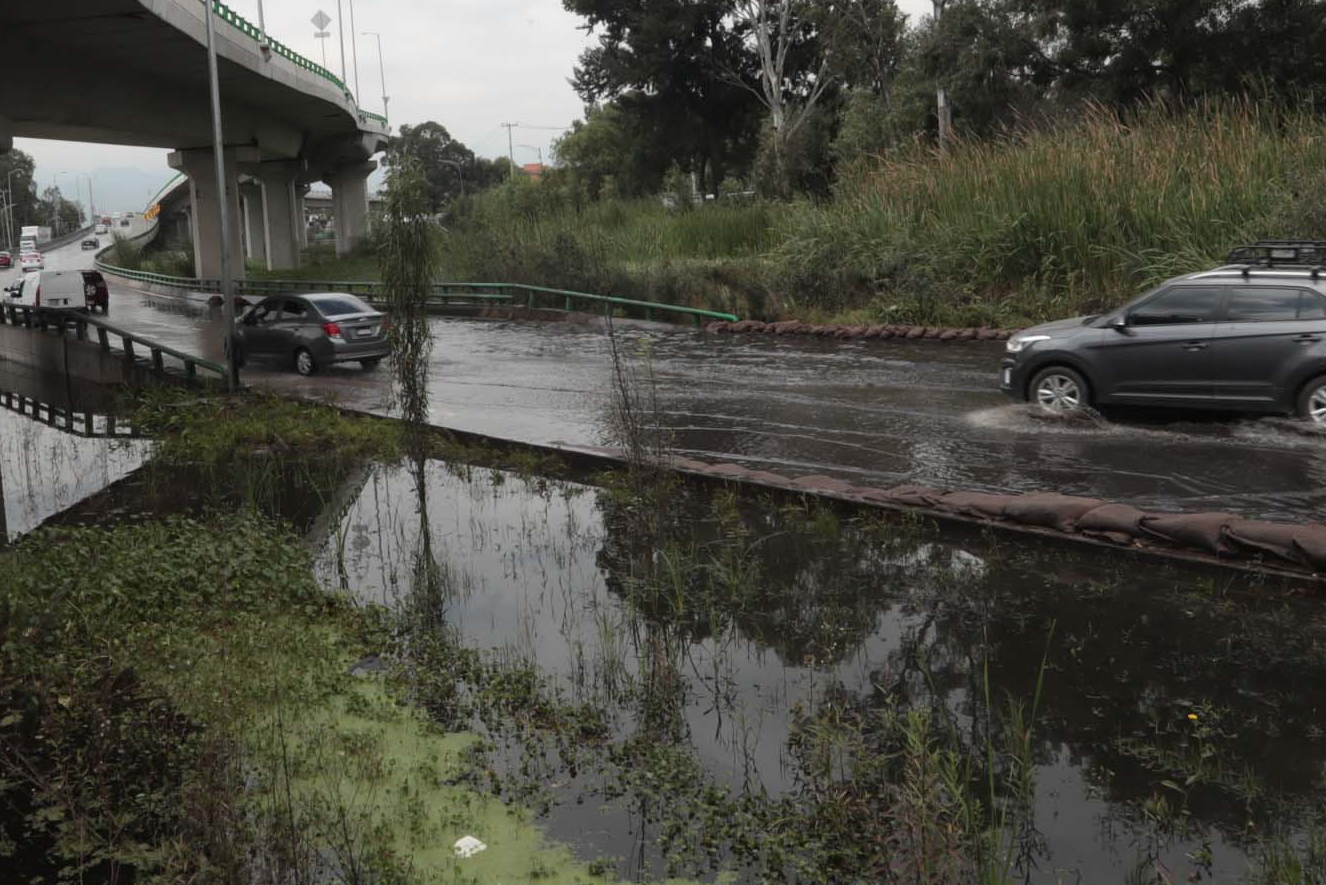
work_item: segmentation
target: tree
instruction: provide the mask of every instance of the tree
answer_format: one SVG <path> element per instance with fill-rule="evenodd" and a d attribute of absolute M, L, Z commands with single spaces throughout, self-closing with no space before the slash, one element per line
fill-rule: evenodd
<path fill-rule="evenodd" d="M 812 13 L 814 7 L 806 0 L 738 0 L 735 11 L 758 62 L 756 87 L 746 84 L 738 71 L 729 71 L 729 75 L 752 92 L 768 112 L 767 140 L 770 146 L 776 185 L 783 190 L 790 184 L 788 153 L 834 78 L 830 75 L 828 55 L 814 45 L 815 31 Z"/>
<path fill-rule="evenodd" d="M 592 106 L 586 110 L 585 121 L 575 121 L 570 131 L 553 143 L 555 162 L 566 169 L 571 187 L 593 202 L 606 193 L 636 195 L 648 192 L 656 177 L 648 166 L 652 159 L 646 151 L 640 150 L 640 141 L 631 128 L 631 120 L 614 102 L 602 107 Z"/>
<path fill-rule="evenodd" d="M 830 68 L 848 88 L 866 90 L 877 96 L 886 94 L 900 63 L 903 50 L 903 38 L 907 30 L 907 16 L 899 10 L 895 0 L 823 0 L 812 8 L 813 24 L 820 33 Z"/>
<path fill-rule="evenodd" d="M 432 213 L 438 212 L 452 200 L 464 193 L 467 186 L 473 188 L 473 179 L 479 170 L 475 169 L 476 156 L 462 143 L 452 137 L 445 127 L 433 120 L 413 126 L 403 124 L 397 136 L 393 137 L 387 148 L 384 163 L 393 169 L 399 169 L 412 159 L 417 164 L 419 173 L 423 176 L 424 193 Z"/>
<path fill-rule="evenodd" d="M 733 0 L 562 0 L 565 9 L 586 19 L 585 30 L 597 34 L 598 42 L 583 53 L 571 82 L 586 104 L 614 104 L 631 139 L 634 167 L 643 179 L 637 183 L 644 190 L 657 191 L 664 173 L 674 162 L 687 171 L 698 172 L 707 190 L 716 190 L 728 173 L 745 171 L 754 157 L 760 124 L 759 106 L 748 91 L 724 74 L 730 70 L 752 75 L 754 59 L 736 28 Z"/>
<path fill-rule="evenodd" d="M 20 150 L 16 149 L 0 155 L 0 188 L 12 188 L 14 229 L 12 233 L 16 241 L 18 233 L 18 228 L 25 224 L 48 224 L 50 221 L 40 221 L 40 204 L 34 180 L 35 164 L 31 156 Z M 6 190 L 5 202 L 11 194 Z M 8 211 L 4 220 L 8 222 Z"/>

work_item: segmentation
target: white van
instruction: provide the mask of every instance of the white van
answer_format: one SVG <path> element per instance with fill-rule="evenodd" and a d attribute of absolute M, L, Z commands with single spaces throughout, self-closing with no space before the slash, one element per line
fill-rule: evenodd
<path fill-rule="evenodd" d="M 49 271 L 41 270 L 27 274 L 5 290 L 5 303 L 31 307 L 40 307 L 52 310 L 86 311 L 89 300 L 88 283 L 82 271 Z"/>

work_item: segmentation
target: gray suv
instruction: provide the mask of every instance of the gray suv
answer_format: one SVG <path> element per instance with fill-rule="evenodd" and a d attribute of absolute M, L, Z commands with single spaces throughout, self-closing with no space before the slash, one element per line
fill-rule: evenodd
<path fill-rule="evenodd" d="M 1053 412 L 1077 411 L 1089 406 L 1132 405 L 1290 413 L 1326 426 L 1326 241 L 1265 241 L 1233 250 L 1226 266 L 1169 280 L 1121 308 L 1104 315 L 1063 320 L 1025 330 L 1009 339 L 1001 373 L 1001 390 Z"/>

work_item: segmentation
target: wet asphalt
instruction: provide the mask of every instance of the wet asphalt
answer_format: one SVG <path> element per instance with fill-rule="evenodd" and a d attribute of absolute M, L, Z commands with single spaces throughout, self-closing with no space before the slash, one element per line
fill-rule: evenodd
<path fill-rule="evenodd" d="M 704 459 L 721 459 L 795 476 L 822 473 L 880 487 L 915 481 L 940 487 L 1008 491 L 1052 490 L 1119 500 L 1159 510 L 1226 510 L 1253 518 L 1309 520 L 1326 513 L 1326 438 L 1305 432 L 1288 419 L 1143 412 L 1109 415 L 1107 420 L 1065 424 L 1043 422 L 996 390 L 1001 343 L 910 341 L 839 341 L 805 338 L 715 335 L 650 329 L 618 331 L 619 344 L 657 405 L 651 411 L 679 454 Z M 607 442 L 612 371 L 608 339 L 600 329 L 576 325 L 441 318 L 433 320 L 430 403 L 433 424 L 527 442 L 598 446 Z M 146 337 L 220 361 L 221 310 L 152 296 L 111 281 L 110 321 Z M 301 379 L 283 365 L 252 364 L 243 372 L 246 384 L 279 392 L 326 398 L 367 411 L 389 413 L 391 379 L 385 366 L 371 373 L 354 364 L 329 368 L 312 379 Z M 90 266 L 93 257 L 73 246 L 51 254 L 50 267 Z"/>

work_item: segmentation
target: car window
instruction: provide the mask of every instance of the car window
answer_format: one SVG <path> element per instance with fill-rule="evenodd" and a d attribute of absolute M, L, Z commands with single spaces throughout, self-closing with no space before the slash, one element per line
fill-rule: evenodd
<path fill-rule="evenodd" d="M 307 318 L 308 311 L 305 305 L 299 301 L 289 300 L 283 301 L 282 316 L 282 321 L 301 321 Z"/>
<path fill-rule="evenodd" d="M 319 311 L 328 319 L 355 314 L 373 312 L 372 308 L 357 297 L 350 295 L 337 295 L 339 296 L 317 298 L 314 303 Z"/>
<path fill-rule="evenodd" d="M 1231 289 L 1226 311 L 1226 320 L 1230 322 L 1259 322 L 1292 321 L 1297 320 L 1302 291 L 1295 288 L 1257 287 L 1240 286 Z"/>
<path fill-rule="evenodd" d="M 1326 320 L 1326 297 L 1314 292 L 1303 291 L 1299 309 L 1299 320 Z"/>
<path fill-rule="evenodd" d="M 281 302 L 277 300 L 269 300 L 263 302 L 255 308 L 252 315 L 254 323 L 261 325 L 275 321 L 279 316 Z"/>
<path fill-rule="evenodd" d="M 1187 286 L 1177 286 L 1166 290 L 1131 311 L 1128 317 L 1129 326 L 1190 324 L 1209 322 L 1220 300 L 1221 289 L 1217 287 Z"/>

